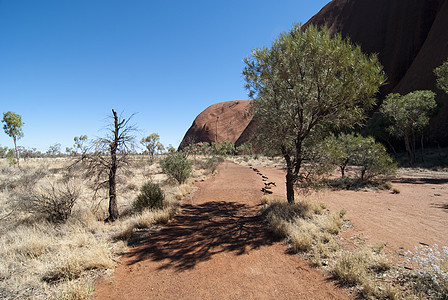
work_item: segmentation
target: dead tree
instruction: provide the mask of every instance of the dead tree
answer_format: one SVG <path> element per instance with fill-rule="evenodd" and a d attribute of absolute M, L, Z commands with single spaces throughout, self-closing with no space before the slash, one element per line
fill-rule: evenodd
<path fill-rule="evenodd" d="M 118 116 L 116 112 L 112 110 L 113 125 L 108 127 L 108 133 L 105 137 L 96 139 L 92 145 L 93 150 L 88 153 L 84 154 L 82 160 L 87 161 L 87 176 L 94 178 L 94 182 L 95 196 L 101 188 L 108 188 L 109 204 L 108 212 L 109 216 L 104 220 L 107 222 L 113 222 L 119 217 L 119 213 L 117 201 L 117 173 L 121 170 L 126 168 L 130 163 L 128 158 L 133 149 L 136 140 L 132 134 L 136 129 L 129 122 L 133 115 L 126 119 Z"/>

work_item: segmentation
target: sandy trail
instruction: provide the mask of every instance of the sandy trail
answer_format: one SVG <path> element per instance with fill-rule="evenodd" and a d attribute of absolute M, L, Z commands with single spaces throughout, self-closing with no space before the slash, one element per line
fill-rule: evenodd
<path fill-rule="evenodd" d="M 219 166 L 217 175 L 203 182 L 197 184 L 199 188 L 192 199 L 186 202 L 181 213 L 161 231 L 152 234 L 143 240 L 140 246 L 134 248 L 122 258 L 112 278 L 100 281 L 96 286 L 95 299 L 281 299 L 349 299 L 347 291 L 337 288 L 333 282 L 295 255 L 288 254 L 286 246 L 276 239 L 268 232 L 258 216 L 258 206 L 262 194 L 260 190 L 263 186 L 262 178 L 247 167 L 225 162 Z"/>

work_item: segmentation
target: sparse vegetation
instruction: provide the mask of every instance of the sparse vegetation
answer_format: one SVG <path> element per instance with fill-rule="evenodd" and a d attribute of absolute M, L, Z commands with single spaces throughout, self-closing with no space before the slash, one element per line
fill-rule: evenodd
<path fill-rule="evenodd" d="M 141 163 L 141 157 L 129 157 L 129 169 L 133 172 L 133 176 L 122 177 L 117 183 L 117 189 L 121 191 L 129 186 L 140 186 L 150 178 L 152 182 L 159 185 L 165 197 L 162 208 L 145 209 L 140 212 L 134 212 L 133 203 L 139 194 L 139 189 L 127 189 L 126 193 L 118 194 L 119 199 L 123 212 L 121 217 L 111 224 L 104 224 L 102 220 L 108 215 L 108 206 L 103 197 L 95 196 L 95 179 L 82 177 L 86 167 L 85 163 L 76 164 L 67 172 L 65 167 L 71 165 L 72 161 L 65 158 L 29 158 L 21 164 L 21 169 L 9 167 L 5 158 L 0 161 L 0 299 L 90 299 L 93 289 L 94 279 L 105 274 L 115 266 L 118 258 L 127 248 L 137 229 L 139 233 L 155 225 L 168 222 L 178 210 L 180 200 L 192 192 L 191 183 L 173 186 L 166 181 L 167 176 L 161 173 L 159 162 L 154 161 L 151 165 Z M 203 176 L 204 170 L 193 169 L 195 176 Z M 108 190 L 99 190 L 106 196 Z"/>
<path fill-rule="evenodd" d="M 163 202 L 165 198 L 164 194 L 159 185 L 155 183 L 151 182 L 147 182 L 140 188 L 140 193 L 137 198 L 133 204 L 134 209 L 138 212 L 141 212 L 146 209 L 161 209 L 164 204 Z"/>
<path fill-rule="evenodd" d="M 31 189 L 24 192 L 19 196 L 18 204 L 20 208 L 33 214 L 45 216 L 49 221 L 56 223 L 65 222 L 69 218 L 72 213 L 72 210 L 81 193 L 81 188 L 79 183 L 74 180 L 65 179 L 60 182 L 55 183 L 57 184 L 48 183 L 48 186 L 39 187 L 39 188 L 28 185 Z"/>
<path fill-rule="evenodd" d="M 416 266 L 416 271 L 415 273 L 417 281 L 413 287 L 418 295 L 422 293 L 432 298 L 442 299 L 446 299 L 448 292 L 448 247 L 439 247 L 437 244 L 432 247 L 422 245 L 415 248 L 414 252 L 408 251 L 407 255 L 408 259 L 408 263 Z"/>
<path fill-rule="evenodd" d="M 162 170 L 167 174 L 176 180 L 180 184 L 184 183 L 190 176 L 192 167 L 190 162 L 180 153 L 169 153 L 166 158 L 161 161 Z"/>

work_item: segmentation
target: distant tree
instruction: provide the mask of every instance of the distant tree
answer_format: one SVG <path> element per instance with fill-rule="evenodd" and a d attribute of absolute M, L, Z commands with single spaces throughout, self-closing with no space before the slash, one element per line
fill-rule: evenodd
<path fill-rule="evenodd" d="M 383 102 L 380 111 L 393 123 L 388 128 L 389 133 L 399 138 L 403 138 L 408 156 L 409 164 L 413 167 L 415 160 L 415 137 L 422 132 L 429 123 L 430 116 L 434 113 L 437 106 L 435 99 L 435 94 L 431 91 L 415 91 L 403 96 L 399 94 L 389 94 Z"/>
<path fill-rule="evenodd" d="M 153 133 L 148 136 L 143 138 L 142 137 L 141 144 L 146 148 L 145 151 L 151 156 L 151 160 L 153 160 L 155 152 L 157 151 L 162 152 L 164 149 L 164 145 L 159 142 L 160 138 L 158 134 L 157 133 Z"/>
<path fill-rule="evenodd" d="M 375 55 L 368 56 L 362 53 L 361 48 L 352 44 L 348 39 L 344 39 L 338 34 L 332 36 L 327 28 L 320 29 L 311 25 L 305 29 L 296 24 L 290 32 L 281 34 L 273 43 L 271 47 L 253 50 L 252 56 L 245 59 L 246 66 L 243 72 L 247 83 L 246 87 L 249 91 L 249 96 L 253 98 L 254 118 L 258 121 L 260 141 L 266 150 L 274 150 L 282 155 L 286 162 L 286 181 L 287 199 L 289 203 L 294 203 L 294 185 L 299 180 L 304 154 L 304 144 L 316 131 L 329 132 L 334 129 L 353 126 L 364 119 L 366 110 L 371 108 L 375 101 L 375 95 L 385 80 L 383 69 Z"/>
<path fill-rule="evenodd" d="M 448 58 L 443 64 L 435 69 L 434 72 L 436 76 L 437 80 L 437 84 L 438 88 L 442 90 L 446 93 L 448 94 Z"/>
<path fill-rule="evenodd" d="M 236 153 L 241 155 L 246 154 L 251 155 L 252 153 L 252 144 L 250 143 L 245 143 L 235 148 Z"/>
<path fill-rule="evenodd" d="M 225 155 L 223 156 L 229 155 L 233 155 L 235 152 L 235 144 L 229 141 L 222 141 L 221 143 L 217 145 L 217 153 L 220 155 Z"/>
<path fill-rule="evenodd" d="M 349 134 L 341 133 L 335 140 L 335 144 L 329 152 L 336 162 L 337 162 L 341 172 L 341 176 L 345 178 L 345 170 L 348 165 L 356 165 L 361 167 L 360 178 L 363 181 L 378 175 L 393 175 L 396 170 L 396 165 L 392 158 L 388 154 L 385 148 L 382 144 L 375 141 L 373 137 L 364 137 L 361 135 L 351 133 Z"/>
<path fill-rule="evenodd" d="M 17 139 L 19 139 L 24 136 L 23 135 L 22 126 L 25 124 L 22 121 L 21 116 L 10 111 L 3 113 L 3 117 L 2 121 L 4 124 L 3 128 L 5 132 L 8 136 L 12 137 L 14 142 L 16 158 L 18 167 L 20 167 L 19 160 L 19 152 L 17 146 Z"/>
<path fill-rule="evenodd" d="M 78 137 L 76 136 L 74 137 L 74 141 L 73 150 L 75 154 L 85 154 L 88 148 L 86 144 L 88 138 L 87 135 L 82 135 Z"/>
<path fill-rule="evenodd" d="M 60 150 L 61 146 L 61 144 L 59 143 L 55 143 L 54 145 L 50 145 L 49 148 L 46 153 L 49 156 L 57 156 L 61 154 Z"/>
<path fill-rule="evenodd" d="M 176 152 L 176 148 L 174 148 L 172 144 L 169 144 L 166 150 L 167 150 L 168 153 L 174 153 Z"/>
<path fill-rule="evenodd" d="M 87 162 L 87 175 L 95 180 L 96 191 L 104 187 L 108 187 L 109 203 L 109 215 L 105 221 L 108 222 L 113 222 L 119 217 L 119 213 L 117 201 L 117 180 L 118 172 L 126 168 L 130 163 L 128 157 L 133 151 L 135 140 L 133 133 L 136 129 L 129 122 L 133 116 L 126 119 L 118 116 L 114 109 L 112 112 L 112 124 L 109 126 L 107 136 L 93 140 L 92 149 L 80 159 Z"/>
<path fill-rule="evenodd" d="M 6 147 L 1 147 L 0 145 L 0 158 L 4 158 L 5 157 L 8 150 L 8 148 Z"/>

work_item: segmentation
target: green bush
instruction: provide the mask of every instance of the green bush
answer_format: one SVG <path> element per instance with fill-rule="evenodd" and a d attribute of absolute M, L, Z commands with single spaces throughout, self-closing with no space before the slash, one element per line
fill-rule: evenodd
<path fill-rule="evenodd" d="M 190 162 L 180 153 L 169 153 L 166 158 L 161 161 L 162 171 L 175 179 L 181 184 L 185 182 L 191 175 L 192 166 Z"/>
<path fill-rule="evenodd" d="M 337 144 L 341 151 L 337 153 L 336 159 L 338 162 L 342 177 L 345 177 L 345 169 L 347 165 L 356 165 L 361 167 L 360 178 L 363 181 L 367 180 L 379 175 L 385 175 L 387 176 L 395 174 L 397 166 L 393 159 L 389 156 L 385 148 L 381 143 L 375 142 L 374 137 L 365 137 L 351 133 L 352 134 L 340 134 L 337 138 Z"/>
<path fill-rule="evenodd" d="M 141 187 L 140 192 L 135 201 L 133 205 L 135 211 L 140 212 L 146 209 L 159 208 L 159 209 L 163 207 L 163 202 L 165 198 L 164 194 L 159 185 L 151 182 L 147 182 Z"/>

